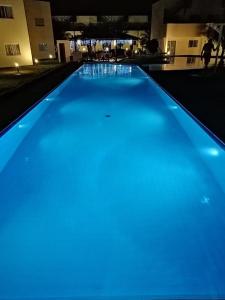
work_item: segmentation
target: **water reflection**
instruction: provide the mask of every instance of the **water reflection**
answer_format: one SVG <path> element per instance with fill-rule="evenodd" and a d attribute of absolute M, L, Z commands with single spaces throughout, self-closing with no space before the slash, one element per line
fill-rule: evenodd
<path fill-rule="evenodd" d="M 204 68 L 204 64 L 200 57 L 188 56 L 190 57 L 176 57 L 170 58 L 170 62 L 167 64 L 161 64 L 147 65 L 145 66 L 149 68 L 149 70 L 177 70 L 200 69 Z M 210 62 L 210 66 L 213 66 L 215 63 L 215 58 L 212 58 Z"/>

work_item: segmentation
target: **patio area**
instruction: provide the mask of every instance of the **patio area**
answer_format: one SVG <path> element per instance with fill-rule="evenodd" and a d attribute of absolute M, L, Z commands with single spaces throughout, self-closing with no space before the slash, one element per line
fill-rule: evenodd
<path fill-rule="evenodd" d="M 4 95 L 4 94 L 16 89 L 22 86 L 27 83 L 32 81 L 47 73 L 57 69 L 61 67 L 62 65 L 55 61 L 51 61 L 50 63 L 46 62 L 45 63 L 41 62 L 35 65 L 31 66 L 22 66 L 18 68 L 14 67 L 10 68 L 0 68 L 0 96 Z"/>

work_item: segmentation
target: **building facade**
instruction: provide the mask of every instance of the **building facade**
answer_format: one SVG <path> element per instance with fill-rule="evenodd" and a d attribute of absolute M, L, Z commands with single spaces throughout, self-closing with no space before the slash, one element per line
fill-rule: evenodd
<path fill-rule="evenodd" d="M 55 49 L 53 32 L 52 23 L 51 11 L 49 2 L 41 1 L 28 0 L 24 0 L 26 16 L 30 41 L 32 56 L 38 59 L 45 59 L 49 58 L 49 55 L 55 56 Z"/>
<path fill-rule="evenodd" d="M 29 0 L 1 0 L 0 5 L 0 67 L 13 67 L 17 63 L 20 65 L 32 65 L 35 58 L 40 59 L 47 59 L 51 53 L 54 58 L 55 54 L 53 32 L 51 22 L 50 4 L 48 2 Z"/>
<path fill-rule="evenodd" d="M 32 56 L 29 37 L 27 24 L 24 4 L 23 0 L 1 0 L 0 5 L 0 63 L 0 67 L 10 67 L 14 66 L 15 61 L 21 65 L 32 65 Z"/>
<path fill-rule="evenodd" d="M 91 45 L 95 51 L 100 51 L 106 48 L 115 49 L 116 46 L 121 45 L 124 50 L 129 49 L 131 45 L 135 49 L 139 47 L 138 40 L 149 31 L 150 27 L 149 16 L 147 15 L 103 15 L 98 16 L 94 15 L 89 16 L 87 15 L 78 15 L 73 17 L 69 16 L 54 16 L 53 18 L 55 23 L 65 23 L 64 37 L 61 36 L 60 39 L 65 38 L 65 37 L 71 40 L 77 40 L 76 49 L 80 51 L 87 51 L 87 45 Z M 120 32 L 121 28 L 125 31 L 121 35 L 122 37 L 115 41 L 115 35 L 113 39 L 113 32 L 105 32 L 104 36 L 104 24 L 110 24 L 111 22 L 113 31 L 117 31 L 115 29 L 118 23 Z M 88 38 L 83 39 L 82 34 L 88 26 L 92 27 L 96 26 L 92 33 L 88 32 Z M 102 28 L 102 32 L 95 32 Z M 101 39 L 97 38 L 102 35 Z M 75 48 L 71 45 L 72 49 Z"/>
<path fill-rule="evenodd" d="M 163 52 L 166 52 L 170 55 L 177 55 L 175 56 L 184 55 L 200 55 L 203 46 L 207 40 L 207 24 L 211 22 L 223 23 L 225 19 L 225 0 L 214 0 L 212 5 L 212 0 L 204 0 L 204 5 L 202 0 L 160 0 L 153 4 L 152 10 L 151 31 L 151 38 L 158 39 L 161 48 Z"/>

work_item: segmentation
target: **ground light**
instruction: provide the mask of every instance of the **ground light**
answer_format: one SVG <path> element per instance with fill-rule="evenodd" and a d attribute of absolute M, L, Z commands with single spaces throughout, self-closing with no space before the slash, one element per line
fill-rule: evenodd
<path fill-rule="evenodd" d="M 21 75 L 20 70 L 20 68 L 19 63 L 15 62 L 14 64 L 16 68 L 17 73 L 15 74 L 17 75 Z"/>

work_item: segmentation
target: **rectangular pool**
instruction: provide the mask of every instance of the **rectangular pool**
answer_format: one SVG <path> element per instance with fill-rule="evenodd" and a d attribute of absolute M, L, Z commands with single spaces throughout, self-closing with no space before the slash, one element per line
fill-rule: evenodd
<path fill-rule="evenodd" d="M 89 64 L 83 66 L 16 123 L 0 137 L 0 299 L 73 299 L 168 299 L 221 299 L 225 297 L 225 148 L 159 87 L 139 67 L 108 64 Z"/>

